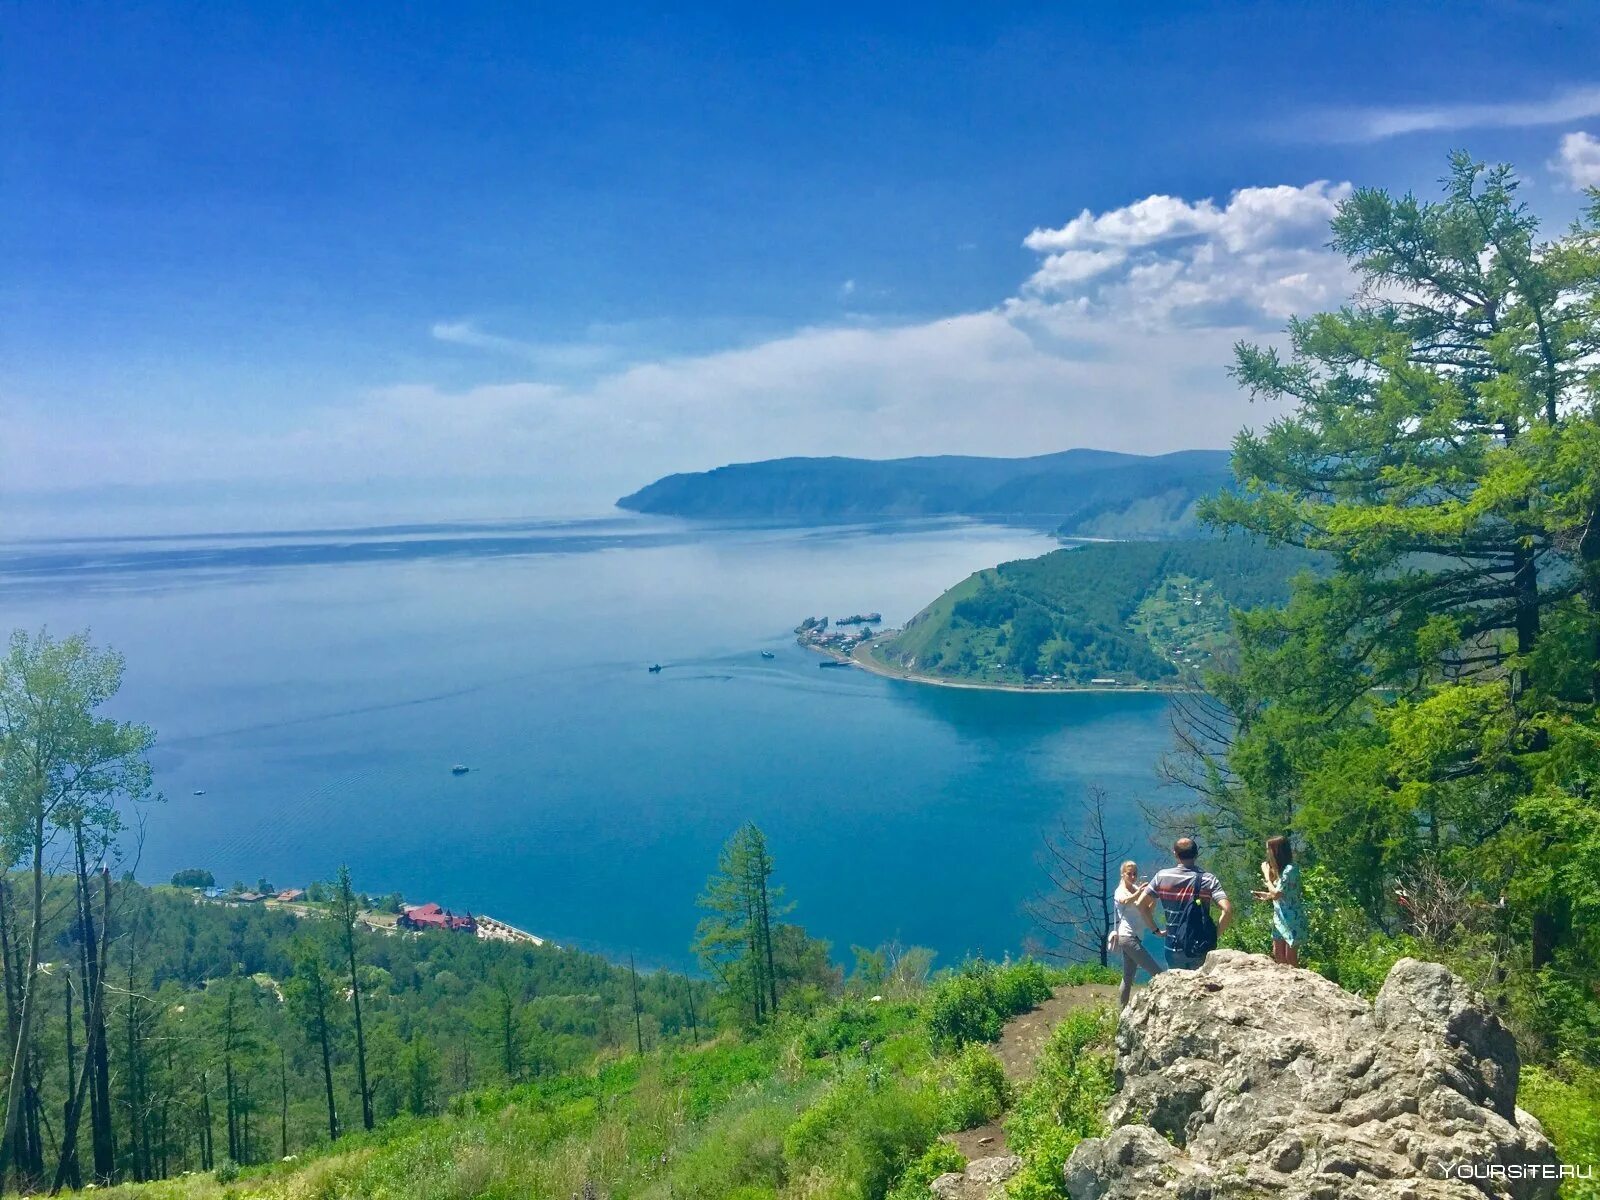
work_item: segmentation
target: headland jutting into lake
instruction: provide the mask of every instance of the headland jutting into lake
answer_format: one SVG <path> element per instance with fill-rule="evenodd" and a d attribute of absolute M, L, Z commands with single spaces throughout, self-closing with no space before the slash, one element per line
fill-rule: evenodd
<path fill-rule="evenodd" d="M 825 617 L 807 617 L 795 629 L 797 643 L 823 656 L 822 666 L 857 666 L 882 677 L 946 688 L 1007 692 L 1092 693 L 1124 693 L 1135 692 L 1179 694 L 1197 690 L 1191 683 L 1135 681 L 1131 683 L 1108 677 L 1079 682 L 1056 677 L 1019 681 L 992 679 L 964 679 L 941 676 L 888 660 L 877 651 L 903 631 L 896 629 L 873 630 L 870 624 L 881 620 L 881 615 L 875 612 L 831 620 Z"/>

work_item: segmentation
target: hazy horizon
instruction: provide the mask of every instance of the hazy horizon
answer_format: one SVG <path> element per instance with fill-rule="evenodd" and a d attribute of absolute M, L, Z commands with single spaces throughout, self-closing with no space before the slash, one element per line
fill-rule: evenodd
<path fill-rule="evenodd" d="M 406 512 L 405 491 L 449 493 L 483 479 L 481 499 L 544 512 L 593 511 L 660 475 L 788 455 L 1022 454 L 1074 444 L 1145 453 L 1224 445 L 1239 427 L 1271 419 L 1227 377 L 1233 342 L 1276 339 L 1289 318 L 1338 305 L 1356 282 L 1328 243 L 1328 219 L 1356 186 L 1433 193 L 1453 147 L 1519 167 L 1528 203 L 1556 232 L 1600 179 L 1600 35 L 1581 4 L 1471 6 L 1450 14 L 1373 2 L 1294 12 L 1249 3 L 1130 21 L 1115 9 L 816 14 L 492 11 L 428 14 L 370 5 L 296 16 L 274 7 L 30 6 L 12 14 L 0 98 L 8 126 L 0 236 L 0 499 L 108 485 L 180 489 L 188 480 L 338 499 L 343 489 Z"/>

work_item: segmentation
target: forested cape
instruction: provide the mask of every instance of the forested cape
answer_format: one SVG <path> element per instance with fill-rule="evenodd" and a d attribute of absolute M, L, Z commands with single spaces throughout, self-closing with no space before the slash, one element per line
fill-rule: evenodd
<path fill-rule="evenodd" d="M 1226 452 L 1197 449 L 1152 457 L 1078 448 L 1055 454 L 1013 459 L 950 455 L 886 460 L 843 458 L 791 458 L 725 466 L 710 471 L 667 476 L 618 501 L 619 507 L 632 511 L 687 517 L 821 521 L 950 516 L 1021 522 L 1078 536 L 1135 537 L 1171 536 L 1195 529 L 1198 501 L 1229 482 Z"/>
<path fill-rule="evenodd" d="M 901 632 L 874 645 L 872 652 L 886 661 L 919 673 L 954 679 L 1006 682 L 1045 681 L 1079 684 L 1106 677 L 1125 684 L 1197 682 L 1197 672 L 1211 667 L 1230 649 L 1232 610 L 1284 603 L 1294 574 L 1326 568 L 1326 557 L 1245 537 L 1231 539 L 1096 544 L 1061 550 L 974 573 L 917 614 Z"/>

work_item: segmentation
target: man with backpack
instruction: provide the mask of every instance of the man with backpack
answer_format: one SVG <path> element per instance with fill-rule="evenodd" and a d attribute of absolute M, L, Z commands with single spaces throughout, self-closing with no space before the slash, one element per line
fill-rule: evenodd
<path fill-rule="evenodd" d="M 1177 969 L 1193 969 L 1200 966 L 1232 919 L 1232 905 L 1217 876 L 1196 866 L 1198 847 L 1191 837 L 1181 837 L 1173 846 L 1177 864 L 1157 871 L 1149 883 L 1150 890 L 1162 904 L 1165 920 L 1165 954 L 1168 966 Z M 1213 902 L 1218 906 L 1220 917 L 1214 920 L 1210 910 Z"/>

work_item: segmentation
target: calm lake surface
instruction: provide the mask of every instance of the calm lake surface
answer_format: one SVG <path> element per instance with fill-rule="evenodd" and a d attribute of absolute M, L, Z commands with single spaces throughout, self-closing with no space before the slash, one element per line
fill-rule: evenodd
<path fill-rule="evenodd" d="M 720 528 L 623 517 L 241 535 L 12 542 L 0 547 L 0 617 L 6 626 L 82 630 L 126 653 L 129 670 L 116 712 L 157 729 L 156 779 L 167 800 L 148 807 L 139 878 L 159 882 L 181 867 L 206 866 L 219 880 L 301 885 L 349 863 L 359 888 L 490 914 L 558 941 L 657 964 L 688 965 L 696 897 L 726 835 L 747 819 L 765 828 L 798 922 L 834 942 L 836 955 L 892 938 L 936 947 L 943 960 L 1018 950 L 1030 929 L 1021 904 L 1039 888 L 1039 836 L 1091 783 L 1105 787 L 1120 811 L 1157 787 L 1155 761 L 1168 744 L 1165 700 L 1149 695 L 1025 695 L 929 687 L 819 666 L 788 632 L 805 615 L 878 610 L 896 624 L 972 570 L 1051 549 L 1051 540 L 1014 529 L 940 522 L 818 529 Z"/>

